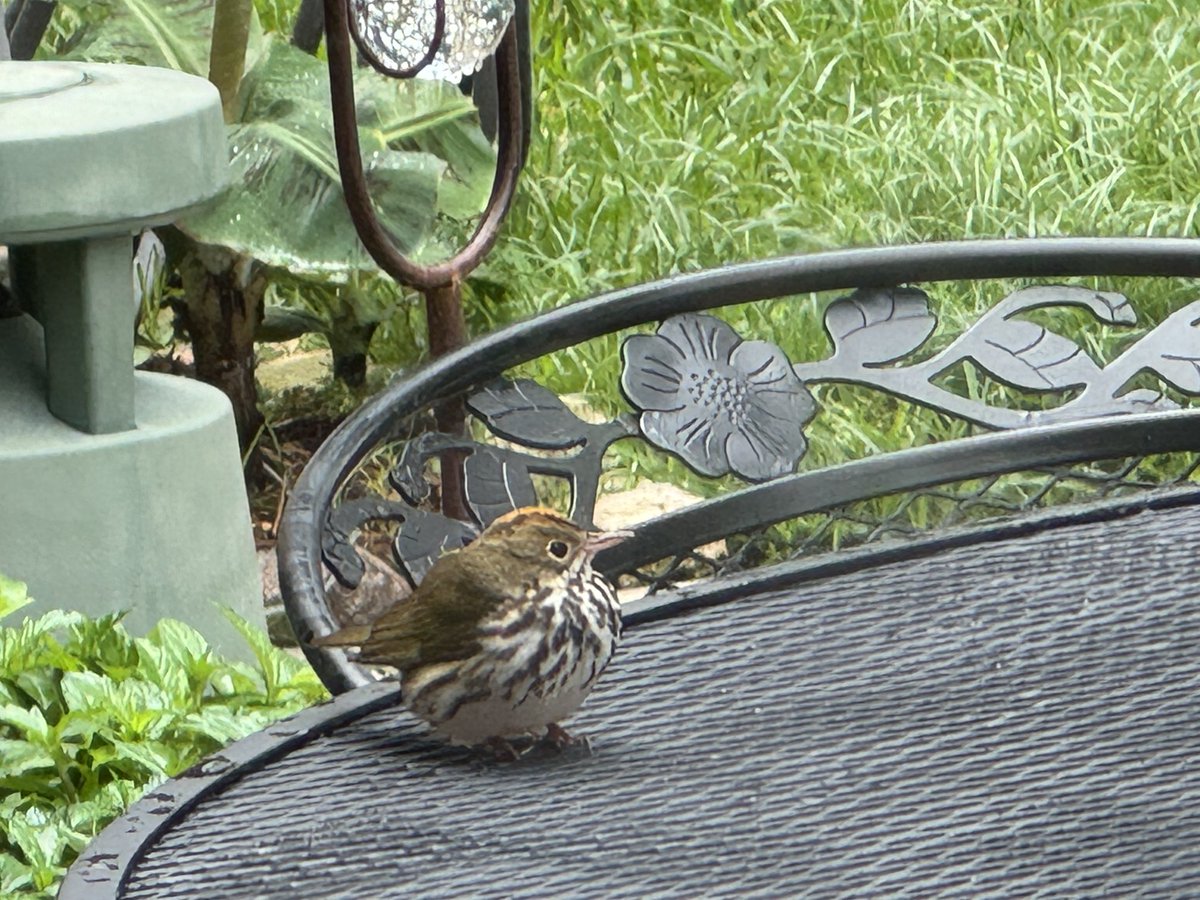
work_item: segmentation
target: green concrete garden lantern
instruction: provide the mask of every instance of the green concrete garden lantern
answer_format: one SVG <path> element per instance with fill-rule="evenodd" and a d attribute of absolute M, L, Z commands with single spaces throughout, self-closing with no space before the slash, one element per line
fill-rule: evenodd
<path fill-rule="evenodd" d="M 187 620 L 220 645 L 234 643 L 218 603 L 262 624 L 261 593 L 231 408 L 222 392 L 184 378 L 135 371 L 132 236 L 144 228 L 168 222 L 219 193 L 227 177 L 227 151 L 218 93 L 207 81 L 173 71 L 144 67 L 56 62 L 0 62 L 0 244 L 8 244 L 14 293 L 22 314 L 0 319 L 0 572 L 24 581 L 41 606 L 71 608 L 94 614 L 128 608 L 127 626 L 141 632 L 165 615 Z"/>

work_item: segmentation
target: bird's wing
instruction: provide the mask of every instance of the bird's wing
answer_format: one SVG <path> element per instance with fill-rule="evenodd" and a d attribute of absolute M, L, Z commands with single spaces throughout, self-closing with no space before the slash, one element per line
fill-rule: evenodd
<path fill-rule="evenodd" d="M 312 646 L 333 647 L 361 646 L 368 638 L 371 630 L 371 625 L 351 625 L 327 635 L 312 638 L 309 642 Z"/>
<path fill-rule="evenodd" d="M 490 554 L 470 546 L 442 557 L 431 569 L 411 597 L 384 613 L 373 625 L 369 639 L 362 643 L 361 661 L 379 662 L 405 669 L 428 664 L 465 659 L 479 650 L 479 623 L 511 596 L 505 591 Z"/>

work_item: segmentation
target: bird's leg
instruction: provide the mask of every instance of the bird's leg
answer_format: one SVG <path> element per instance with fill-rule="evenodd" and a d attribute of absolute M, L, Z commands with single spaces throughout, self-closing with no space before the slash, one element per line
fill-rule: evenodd
<path fill-rule="evenodd" d="M 552 723 L 547 726 L 544 739 L 557 749 L 561 751 L 569 747 L 581 744 L 591 751 L 590 741 L 586 736 L 574 737 L 557 723 Z"/>
<path fill-rule="evenodd" d="M 498 762 L 514 762 L 518 760 L 521 754 L 517 751 L 509 741 L 502 737 L 492 737 L 487 740 L 486 745 L 492 752 L 495 758 Z"/>

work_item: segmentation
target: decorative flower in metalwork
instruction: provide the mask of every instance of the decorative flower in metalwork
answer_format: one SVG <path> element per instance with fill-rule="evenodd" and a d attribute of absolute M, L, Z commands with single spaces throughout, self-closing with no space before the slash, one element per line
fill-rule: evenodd
<path fill-rule="evenodd" d="M 702 475 L 715 476 L 733 472 L 750 481 L 763 481 L 792 472 L 807 448 L 802 428 L 816 412 L 813 398 L 780 348 L 766 341 L 745 341 L 724 321 L 708 315 L 685 314 L 665 320 L 655 335 L 635 335 L 624 341 L 622 387 L 631 403 L 642 411 L 639 424 L 647 440 L 678 455 Z"/>
<path fill-rule="evenodd" d="M 397 76 L 415 74 L 419 77 L 455 81 L 475 72 L 486 58 L 496 49 L 514 12 L 514 0 L 350 0 L 352 33 L 360 49 L 372 65 L 383 72 Z M 439 5 L 442 10 L 444 28 L 438 48 L 430 47 L 437 34 L 436 23 Z"/>

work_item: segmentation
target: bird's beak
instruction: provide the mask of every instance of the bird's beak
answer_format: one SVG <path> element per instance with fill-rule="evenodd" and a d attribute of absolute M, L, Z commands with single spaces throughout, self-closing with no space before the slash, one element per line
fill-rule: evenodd
<path fill-rule="evenodd" d="M 585 544 L 585 550 L 592 557 L 601 551 L 617 545 L 634 536 L 634 532 L 630 530 L 613 530 L 615 531 L 589 532 Z"/>

